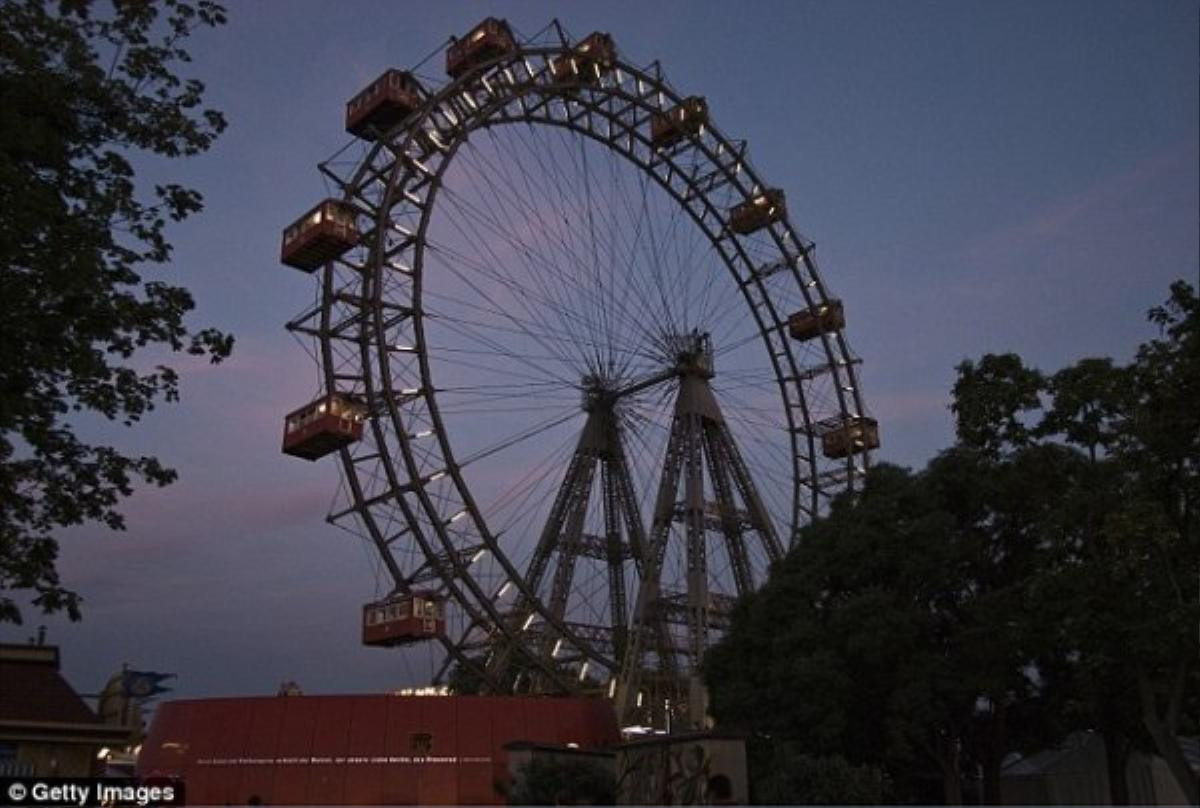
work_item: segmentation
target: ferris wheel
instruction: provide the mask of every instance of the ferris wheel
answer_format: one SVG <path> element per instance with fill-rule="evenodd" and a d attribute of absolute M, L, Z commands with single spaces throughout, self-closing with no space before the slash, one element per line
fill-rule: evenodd
<path fill-rule="evenodd" d="M 612 698 L 623 726 L 697 728 L 706 711 L 701 656 L 726 628 L 735 597 L 753 590 L 833 495 L 859 483 L 878 440 L 877 425 L 864 408 L 841 301 L 830 295 L 816 268 L 813 245 L 792 228 L 784 192 L 757 176 L 744 145 L 717 130 L 704 97 L 682 94 L 667 83 L 658 64 L 630 65 L 604 32 L 573 40 L 557 21 L 532 37 L 518 37 L 506 22 L 491 17 L 445 47 L 445 78 L 391 69 L 347 103 L 346 126 L 356 141 L 320 167 L 334 193 L 283 232 L 283 262 L 316 275 L 319 286 L 313 305 L 287 324 L 310 345 L 320 370 L 320 395 L 285 419 L 284 452 L 309 459 L 337 453 L 342 483 L 329 519 L 364 537 L 384 572 L 387 596 L 364 607 L 363 639 L 370 645 L 401 645 L 425 639 L 446 652 L 440 678 L 457 668 L 489 692 L 594 692 Z"/>

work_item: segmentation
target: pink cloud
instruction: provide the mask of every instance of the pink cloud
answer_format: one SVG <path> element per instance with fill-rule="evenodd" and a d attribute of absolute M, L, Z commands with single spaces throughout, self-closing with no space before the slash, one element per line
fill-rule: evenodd
<path fill-rule="evenodd" d="M 955 257 L 967 266 L 992 265 L 1000 255 L 1012 260 L 1029 251 L 1039 251 L 1093 240 L 1098 232 L 1103 237 L 1139 238 L 1136 222 L 1145 221 L 1153 227 L 1159 210 L 1165 205 L 1160 189 L 1165 180 L 1195 170 L 1196 148 L 1191 141 L 1169 147 L 1122 170 L 1106 175 L 1088 186 L 1035 210 L 1022 221 L 969 240 Z M 969 285 L 973 290 L 985 292 L 976 273 L 971 277 Z M 1010 279 L 996 278 L 996 286 L 1011 287 Z"/>

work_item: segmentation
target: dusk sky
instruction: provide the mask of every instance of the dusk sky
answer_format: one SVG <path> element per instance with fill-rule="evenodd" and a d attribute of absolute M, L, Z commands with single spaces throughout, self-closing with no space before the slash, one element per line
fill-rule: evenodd
<path fill-rule="evenodd" d="M 194 37 L 187 74 L 207 82 L 207 103 L 224 111 L 231 125 L 210 152 L 184 162 L 143 162 L 144 179 L 168 177 L 203 191 L 207 209 L 171 231 L 176 250 L 169 277 L 195 292 L 194 326 L 217 325 L 238 337 L 233 357 L 215 368 L 181 357 L 182 403 L 162 406 L 134 430 L 95 421 L 80 422 L 83 435 L 133 454 L 155 454 L 181 475 L 171 488 L 138 491 L 127 503 L 125 534 L 89 525 L 63 534 L 59 572 L 84 598 L 82 623 L 26 612 L 25 626 L 0 626 L 0 641 L 23 642 L 43 622 L 62 651 L 66 676 L 79 691 L 94 692 L 119 665 L 179 674 L 173 697 L 272 694 L 281 680 L 294 678 L 309 693 L 380 691 L 428 678 L 427 664 L 358 644 L 359 606 L 374 595 L 373 560 L 361 540 L 324 523 L 339 478 L 334 457 L 310 464 L 279 454 L 282 417 L 314 395 L 315 365 L 282 325 L 314 299 L 311 279 L 278 264 L 280 229 L 328 194 L 315 165 L 345 145 L 344 102 L 387 68 L 412 66 L 487 15 L 506 17 L 520 35 L 535 34 L 556 15 L 576 38 L 596 29 L 611 32 L 622 58 L 640 66 L 657 59 L 680 93 L 706 95 L 715 124 L 728 136 L 746 138 L 756 171 L 787 192 L 791 222 L 815 243 L 824 281 L 846 303 L 848 341 L 863 361 L 860 377 L 869 410 L 880 421 L 883 446 L 876 459 L 919 467 L 953 440 L 948 398 L 958 361 L 1008 350 L 1049 371 L 1090 355 L 1128 361 L 1137 345 L 1155 335 L 1144 312 L 1165 299 L 1171 280 L 1200 276 L 1200 7 L 1194 2 L 802 2 L 402 3 L 388 2 L 230 2 L 229 25 Z M 440 53 L 424 72 L 440 72 Z"/>

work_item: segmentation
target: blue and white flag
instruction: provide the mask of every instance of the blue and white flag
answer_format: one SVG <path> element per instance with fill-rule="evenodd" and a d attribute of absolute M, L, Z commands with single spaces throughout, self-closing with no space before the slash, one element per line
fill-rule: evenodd
<path fill-rule="evenodd" d="M 163 687 L 160 682 L 175 677 L 175 674 L 128 670 L 123 672 L 122 688 L 124 695 L 131 698 L 148 698 L 164 692 L 169 692 L 171 688 Z"/>

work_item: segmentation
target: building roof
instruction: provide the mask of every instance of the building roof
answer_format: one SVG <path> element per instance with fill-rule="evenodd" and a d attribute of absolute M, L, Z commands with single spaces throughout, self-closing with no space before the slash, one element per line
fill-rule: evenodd
<path fill-rule="evenodd" d="M 0 680 L 5 683 L 0 689 L 0 722 L 39 722 L 73 724 L 101 724 L 100 720 L 59 673 L 57 648 L 49 646 L 0 645 Z"/>

